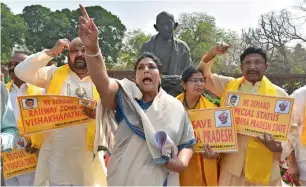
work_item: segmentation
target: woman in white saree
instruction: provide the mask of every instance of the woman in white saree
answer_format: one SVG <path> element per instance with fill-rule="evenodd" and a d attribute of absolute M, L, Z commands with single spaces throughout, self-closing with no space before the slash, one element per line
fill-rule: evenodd
<path fill-rule="evenodd" d="M 109 186 L 124 186 L 128 185 L 147 186 L 179 185 L 178 173 L 187 168 L 190 159 L 193 153 L 192 147 L 195 143 L 194 134 L 191 124 L 182 104 L 176 99 L 168 94 L 160 88 L 161 76 L 160 71 L 161 65 L 158 59 L 152 54 L 144 54 L 135 64 L 136 84 L 126 79 L 122 80 L 116 80 L 109 77 L 107 71 L 98 43 L 98 30 L 92 19 L 88 15 L 85 9 L 80 5 L 83 16 L 80 17 L 80 22 L 79 35 L 85 47 L 86 55 L 85 55 L 89 73 L 101 97 L 101 104 L 98 104 L 97 117 L 101 113 L 105 114 L 105 111 L 116 111 L 115 118 L 118 124 L 116 126 L 111 123 L 102 123 L 102 128 L 111 152 L 111 158 L 107 170 L 107 181 Z M 160 134 L 165 134 L 160 141 L 165 143 L 164 147 L 158 147 L 154 138 L 157 132 L 163 132 Z M 96 135 L 99 134 L 99 126 L 97 126 Z M 108 117 L 101 116 L 102 121 Z"/>

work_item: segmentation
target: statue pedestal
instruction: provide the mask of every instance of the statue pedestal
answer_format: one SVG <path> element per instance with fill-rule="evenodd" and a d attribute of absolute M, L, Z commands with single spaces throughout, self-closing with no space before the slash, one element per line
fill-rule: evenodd
<path fill-rule="evenodd" d="M 163 78 L 162 79 L 161 86 L 166 92 L 174 97 L 175 97 L 181 93 L 183 92 L 183 88 L 181 84 L 181 76 L 175 75 L 165 75 L 161 77 Z"/>

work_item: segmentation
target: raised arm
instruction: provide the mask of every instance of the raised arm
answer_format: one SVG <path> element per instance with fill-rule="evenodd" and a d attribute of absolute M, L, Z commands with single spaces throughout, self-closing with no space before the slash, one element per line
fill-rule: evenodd
<path fill-rule="evenodd" d="M 57 68 L 54 66 L 50 66 L 46 67 L 47 64 L 56 56 L 61 53 L 64 49 L 69 47 L 69 41 L 66 39 L 59 39 L 56 44 L 54 48 L 50 49 L 46 49 L 42 51 L 35 54 L 33 54 L 28 57 L 22 62 L 15 67 L 15 73 L 17 77 L 25 82 L 29 83 L 42 88 L 46 88 L 51 80 L 53 73 Z"/>
<path fill-rule="evenodd" d="M 203 56 L 199 65 L 198 64 L 198 69 L 202 71 L 203 74 L 206 79 L 205 88 L 219 97 L 221 96 L 225 88 L 229 81 L 233 79 L 232 77 L 228 77 L 215 74 L 212 74 L 211 69 L 214 62 L 214 58 L 218 55 L 224 54 L 227 53 L 228 46 L 226 45 L 219 44 L 215 46 L 208 53 Z"/>
<path fill-rule="evenodd" d="M 108 76 L 107 70 L 105 65 L 104 60 L 99 47 L 98 38 L 98 29 L 94 23 L 93 19 L 89 18 L 86 9 L 81 5 L 79 6 L 83 16 L 80 17 L 79 35 L 85 47 L 86 52 L 85 57 L 87 64 L 88 69 L 90 76 L 98 91 L 101 98 L 102 103 L 106 108 L 115 109 L 117 105 L 116 98 L 116 94 L 119 88 L 118 83 L 113 79 Z"/>

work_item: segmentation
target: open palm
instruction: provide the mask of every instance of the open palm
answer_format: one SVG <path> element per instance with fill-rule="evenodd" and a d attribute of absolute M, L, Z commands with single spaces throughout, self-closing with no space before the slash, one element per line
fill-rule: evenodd
<path fill-rule="evenodd" d="M 81 5 L 80 4 L 80 9 L 82 13 L 82 16 L 80 16 L 79 29 L 78 34 L 84 45 L 86 49 L 92 50 L 96 49 L 98 45 L 98 29 L 95 24 L 92 18 L 89 17 L 87 12 L 85 8 Z"/>

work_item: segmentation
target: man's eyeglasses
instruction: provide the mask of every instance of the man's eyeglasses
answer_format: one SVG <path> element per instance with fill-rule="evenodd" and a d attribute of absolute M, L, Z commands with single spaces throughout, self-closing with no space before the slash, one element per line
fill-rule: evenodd
<path fill-rule="evenodd" d="M 254 64 L 256 66 L 262 65 L 266 63 L 264 61 L 256 60 L 254 61 L 246 61 L 241 63 L 248 66 L 251 66 L 249 65 Z"/>

